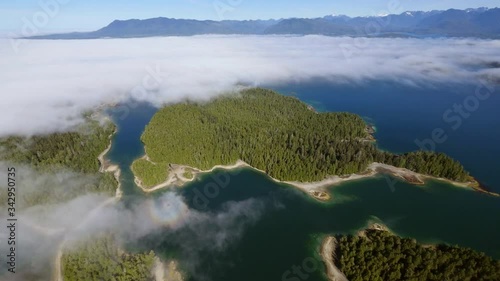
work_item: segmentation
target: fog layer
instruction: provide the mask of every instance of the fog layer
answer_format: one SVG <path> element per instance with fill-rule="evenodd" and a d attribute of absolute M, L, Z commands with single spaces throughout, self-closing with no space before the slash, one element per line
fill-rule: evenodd
<path fill-rule="evenodd" d="M 186 98 L 204 100 L 226 91 L 232 90 L 236 85 L 255 86 L 306 80 L 313 78 L 331 79 L 334 83 L 360 83 L 373 79 L 391 80 L 418 86 L 444 82 L 474 83 L 479 79 L 499 79 L 500 40 L 454 39 L 400 39 L 382 38 L 378 39 L 312 36 L 295 37 L 277 36 L 196 36 L 192 37 L 167 37 L 163 38 L 48 41 L 22 41 L 23 48 L 16 53 L 9 40 L 0 40 L 0 92 L 2 99 L 0 106 L 0 136 L 15 134 L 27 135 L 68 130 L 81 121 L 81 112 L 103 104 L 124 101 L 131 98 L 149 101 L 157 105 L 179 101 Z"/>

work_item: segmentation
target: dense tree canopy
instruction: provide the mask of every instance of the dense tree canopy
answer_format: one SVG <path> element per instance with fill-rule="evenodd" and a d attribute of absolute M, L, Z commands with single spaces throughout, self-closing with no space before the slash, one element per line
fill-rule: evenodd
<path fill-rule="evenodd" d="M 18 207 L 27 207 L 36 205 L 67 201 L 80 195 L 92 192 L 114 195 L 118 184 L 111 173 L 100 173 L 98 157 L 110 143 L 109 137 L 115 129 L 114 125 L 110 123 L 102 127 L 97 121 L 89 120 L 74 132 L 57 133 L 45 135 L 38 135 L 28 138 L 14 136 L 0 139 L 0 160 L 7 161 L 18 165 L 18 170 L 23 164 L 34 168 L 37 173 L 49 175 L 56 178 L 57 174 L 78 173 L 86 177 L 86 181 L 79 186 L 68 185 L 63 182 L 52 186 L 39 186 L 31 192 L 19 194 Z M 8 201 L 1 198 L 1 205 Z M 38 184 L 43 185 L 44 181 L 38 181 Z M 4 192 L 0 197 L 6 196 Z"/>
<path fill-rule="evenodd" d="M 426 151 L 422 151 L 412 152 L 400 155 L 379 151 L 378 151 L 375 158 L 375 161 L 411 170 L 418 173 L 444 178 L 459 182 L 465 182 L 472 179 L 469 174 L 459 162 L 454 160 L 445 154 Z"/>
<path fill-rule="evenodd" d="M 46 169 L 68 168 L 80 172 L 91 173 L 99 171 L 99 162 L 97 158 L 100 153 L 109 145 L 109 136 L 114 132 L 114 125 L 108 124 L 104 126 L 100 126 L 97 121 L 89 121 L 80 127 L 78 131 L 73 132 L 57 133 L 46 135 L 37 135 L 30 138 L 25 138 L 16 136 L 0 139 L 0 159 L 9 160 L 15 162 L 28 164 L 39 169 Z"/>
<path fill-rule="evenodd" d="M 103 126 L 90 119 L 75 132 L 56 133 L 47 135 L 37 135 L 30 138 L 16 137 L 11 137 L 0 139 L 0 160 L 8 161 L 18 168 L 18 175 L 22 174 L 18 167 L 25 165 L 33 168 L 35 177 L 39 176 L 36 187 L 29 192 L 17 192 L 16 208 L 20 209 L 32 206 L 64 202 L 86 193 L 102 193 L 114 195 L 117 187 L 117 182 L 112 174 L 99 172 L 100 164 L 97 157 L 106 149 L 110 141 L 109 137 L 115 129 L 112 123 Z M 78 280 L 121 281 L 143 281 L 154 280 L 151 272 L 155 256 L 153 252 L 145 253 L 128 253 L 120 249 L 119 245 L 112 235 L 103 235 L 99 237 L 90 237 L 86 243 L 82 243 L 75 249 L 65 249 L 62 259 L 64 281 Z M 1 205 L 6 203 L 6 193 L 0 193 Z M 62 182 L 58 182 L 58 175 L 61 175 Z"/>
<path fill-rule="evenodd" d="M 397 155 L 381 151 L 370 141 L 366 124 L 358 115 L 347 113 L 316 113 L 296 98 L 283 96 L 272 91 L 258 88 L 244 91 L 237 95 L 221 97 L 205 104 L 185 103 L 166 106 L 157 113 L 146 128 L 142 138 L 151 161 L 143 159 L 134 162 L 133 170 L 147 187 L 160 183 L 166 178 L 168 163 L 183 164 L 205 170 L 220 164 L 231 164 L 240 159 L 280 180 L 313 181 L 321 180 L 330 175 L 342 175 L 360 172 L 366 169 L 369 164 L 376 161 L 407 168 L 417 172 L 462 181 L 467 180 L 469 176 L 460 164 L 445 155 L 428 152 L 419 152 Z"/>
<path fill-rule="evenodd" d="M 155 255 L 152 251 L 148 253 L 126 253 L 119 248 L 117 243 L 112 235 L 104 235 L 97 238 L 92 238 L 91 242 L 82 243 L 75 249 L 66 251 L 62 256 L 63 276 L 65 281 L 129 281 L 155 281 L 152 271 Z"/>
<path fill-rule="evenodd" d="M 461 281 L 500 280 L 500 262 L 489 257 L 484 254 L 470 249 L 444 245 L 425 247 L 419 244 L 414 240 L 395 236 L 386 231 L 372 230 L 366 230 L 366 237 L 352 236 L 341 236 L 337 237 L 338 242 L 334 259 L 335 263 L 350 281 L 398 281 L 402 280 L 415 281 L 441 281 L 445 280 L 454 281 Z"/>

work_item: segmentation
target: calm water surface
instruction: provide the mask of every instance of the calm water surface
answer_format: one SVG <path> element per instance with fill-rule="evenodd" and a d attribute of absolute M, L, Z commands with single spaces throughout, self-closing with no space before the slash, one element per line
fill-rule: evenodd
<path fill-rule="evenodd" d="M 197 274 L 191 280 L 282 280 L 283 274 L 295 265 L 301 265 L 308 257 L 317 261 L 318 269 L 309 275 L 307 280 L 325 280 L 322 265 L 316 254 L 322 235 L 333 233 L 355 233 L 372 221 L 381 221 L 397 234 L 414 238 L 423 243 L 448 243 L 474 248 L 500 259 L 500 199 L 435 181 L 419 187 L 396 181 L 392 190 L 388 182 L 395 180 L 383 176 L 351 182 L 329 188 L 333 196 L 332 202 L 319 203 L 294 188 L 274 183 L 264 175 L 248 169 L 242 169 L 235 175 L 230 175 L 228 184 L 221 188 L 217 197 L 207 200 L 201 207 L 196 194 L 202 193 L 207 185 L 215 182 L 214 176 L 226 177 L 224 170 L 204 175 L 198 180 L 177 191 L 191 208 L 204 213 L 221 211 L 227 204 L 249 200 L 259 201 L 258 219 L 246 228 L 236 241 L 231 241 L 224 249 L 213 251 L 184 247 L 178 243 L 190 243 L 172 235 L 182 236 L 185 230 L 169 233 L 156 233 L 144 238 L 140 243 L 142 247 L 153 250 L 165 257 L 175 256 L 185 269 L 192 268 L 192 251 L 198 251 Z M 383 149 L 398 152 L 418 150 L 415 140 L 429 138 L 434 128 L 443 128 L 449 139 L 437 145 L 435 150 L 445 152 L 463 163 L 472 175 L 488 185 L 493 190 L 500 191 L 499 143 L 500 139 L 500 96 L 493 94 L 455 130 L 441 117 L 445 111 L 474 93 L 474 85 L 444 85 L 420 88 L 391 83 L 377 82 L 360 85 L 341 85 L 315 81 L 314 83 L 273 86 L 285 94 L 295 95 L 322 111 L 347 111 L 359 114 L 377 127 L 378 145 Z M 142 104 L 123 117 L 123 110 L 115 109 L 111 113 L 119 129 L 108 157 L 123 169 L 122 181 L 126 197 L 139 199 L 145 197 L 134 184 L 129 167 L 133 160 L 145 153 L 139 138 L 156 109 Z"/>

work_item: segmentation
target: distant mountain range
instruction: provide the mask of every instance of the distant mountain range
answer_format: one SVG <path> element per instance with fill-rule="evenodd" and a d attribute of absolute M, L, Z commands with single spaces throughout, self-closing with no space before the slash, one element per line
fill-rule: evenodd
<path fill-rule="evenodd" d="M 465 37 L 500 38 L 500 8 L 480 8 L 461 10 L 451 9 L 444 11 L 436 11 L 424 12 L 418 11 L 399 14 L 367 17 L 327 16 L 320 18 L 295 18 L 275 20 L 253 20 L 239 21 L 227 20 L 223 21 L 176 19 L 162 17 L 142 20 L 133 19 L 129 20 L 116 20 L 107 26 L 96 31 L 90 32 L 79 32 L 28 37 L 30 39 L 82 39 L 115 38 L 149 37 L 156 36 L 186 36 L 208 34 L 253 34 L 257 35 L 276 34 L 283 35 L 287 34 L 304 35 L 315 34 L 333 36 L 411 37 Z"/>

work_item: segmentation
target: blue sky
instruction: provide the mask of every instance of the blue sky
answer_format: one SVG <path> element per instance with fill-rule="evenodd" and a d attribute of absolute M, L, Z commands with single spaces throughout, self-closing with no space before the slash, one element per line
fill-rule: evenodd
<path fill-rule="evenodd" d="M 178 18 L 205 19 L 259 19 L 297 17 L 317 17 L 332 14 L 343 14 L 351 16 L 363 16 L 406 11 L 411 10 L 442 10 L 452 8 L 460 9 L 482 7 L 480 6 L 493 7 L 500 6 L 498 0 L 400 0 L 273 0 L 140 0 L 31 0 L 11 0 L 0 3 L 0 31 L 20 31 L 27 21 L 36 21 L 36 15 L 42 24 L 36 24 L 40 28 L 40 32 L 76 30 L 93 30 L 106 25 L 115 19 L 148 18 L 160 16 Z M 59 3 L 55 13 L 49 15 L 46 22 L 43 13 L 47 14 L 40 3 Z"/>

